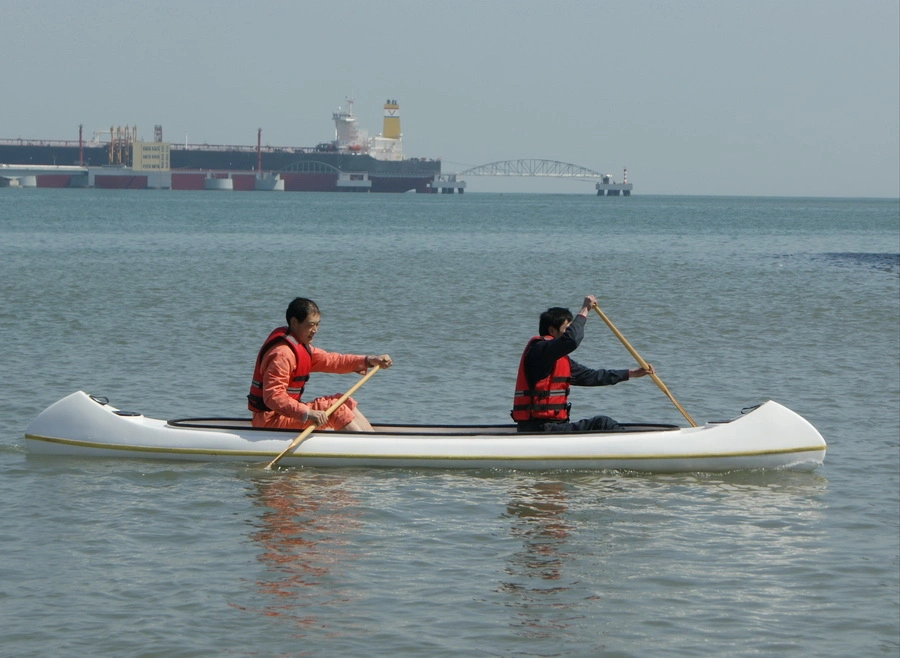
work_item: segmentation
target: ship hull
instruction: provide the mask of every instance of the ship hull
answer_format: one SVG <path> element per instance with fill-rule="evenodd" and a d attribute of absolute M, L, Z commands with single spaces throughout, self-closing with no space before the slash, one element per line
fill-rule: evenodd
<path fill-rule="evenodd" d="M 440 160 L 414 159 L 394 161 L 381 161 L 364 154 L 318 152 L 312 149 L 267 149 L 259 153 L 248 147 L 224 147 L 188 148 L 172 145 L 170 153 L 170 172 L 158 172 L 153 180 L 140 172 L 119 168 L 106 172 L 103 167 L 109 166 L 107 149 L 95 146 L 79 148 L 77 144 L 61 146 L 31 142 L 27 144 L 0 144 L 0 163 L 15 165 L 68 165 L 83 164 L 92 169 L 91 179 L 93 187 L 104 189 L 143 189 L 158 187 L 180 190 L 204 190 L 207 177 L 231 178 L 234 191 L 256 190 L 257 161 L 261 162 L 262 171 L 279 174 L 284 182 L 284 190 L 319 192 L 356 191 L 382 193 L 431 192 L 430 184 L 441 171 Z M 36 176 L 36 186 L 46 188 L 85 187 L 77 175 L 53 174 Z M 361 184 L 349 185 L 344 181 L 349 178 L 361 179 Z M 159 182 L 159 173 L 168 177 Z"/>

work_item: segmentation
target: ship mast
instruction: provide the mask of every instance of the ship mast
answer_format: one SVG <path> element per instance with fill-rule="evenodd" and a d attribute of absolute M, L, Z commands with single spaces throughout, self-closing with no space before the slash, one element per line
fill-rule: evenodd
<path fill-rule="evenodd" d="M 258 128 L 257 145 L 257 173 L 261 173 L 261 128 Z"/>

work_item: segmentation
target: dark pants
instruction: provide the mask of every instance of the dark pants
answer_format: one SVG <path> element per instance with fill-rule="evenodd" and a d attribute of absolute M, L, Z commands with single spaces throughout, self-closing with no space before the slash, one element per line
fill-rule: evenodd
<path fill-rule="evenodd" d="M 559 421 L 550 421 L 552 422 L 534 420 L 517 422 L 517 427 L 519 432 L 576 432 L 599 431 L 617 430 L 623 428 L 617 422 L 608 416 L 599 415 L 594 417 L 573 422 Z"/>

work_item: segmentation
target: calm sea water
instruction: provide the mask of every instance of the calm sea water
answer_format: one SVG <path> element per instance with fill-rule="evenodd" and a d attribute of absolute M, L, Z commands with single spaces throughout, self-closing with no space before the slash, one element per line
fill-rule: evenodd
<path fill-rule="evenodd" d="M 898 656 L 900 638 L 900 206 L 897 200 L 469 195 L 460 197 L 1 189 L 0 199 L 0 368 L 4 382 L 0 405 L 0 656 Z M 586 293 L 597 295 L 605 312 L 697 421 L 728 419 L 761 400 L 773 398 L 809 418 L 830 443 L 825 466 L 813 473 L 759 472 L 652 476 L 621 473 L 286 469 L 272 474 L 239 465 L 28 457 L 22 436 L 26 424 L 47 405 L 77 389 L 108 397 L 115 406 L 161 417 L 242 414 L 255 350 L 295 295 L 315 298 L 324 312 L 317 345 L 334 351 L 391 353 L 396 366 L 373 377 L 355 396 L 373 422 L 506 422 L 519 352 L 548 305 L 577 307 Z M 574 394 L 576 414 L 606 413 L 622 421 L 685 422 L 648 378 Z M 632 358 L 595 316 L 575 358 L 598 367 L 629 367 Z M 339 392 L 353 383 L 345 377 L 317 375 L 312 394 Z"/>

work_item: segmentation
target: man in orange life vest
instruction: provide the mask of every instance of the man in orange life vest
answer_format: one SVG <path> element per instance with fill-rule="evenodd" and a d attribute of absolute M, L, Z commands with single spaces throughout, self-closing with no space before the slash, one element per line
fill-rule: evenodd
<path fill-rule="evenodd" d="M 350 397 L 328 417 L 325 412 L 342 394 L 324 396 L 305 403 L 301 398 L 311 371 L 343 374 L 353 372 L 364 374 L 368 368 L 376 365 L 388 369 L 393 363 L 388 355 L 369 356 L 340 354 L 325 351 L 310 345 L 319 328 L 320 316 L 318 307 L 312 300 L 298 297 L 291 302 L 286 312 L 287 327 L 278 327 L 269 334 L 258 354 L 248 399 L 248 408 L 253 412 L 252 425 L 256 427 L 303 429 L 313 424 L 320 429 L 340 429 L 352 431 L 372 431 L 372 425 L 358 409 L 356 401 Z"/>
<path fill-rule="evenodd" d="M 584 386 L 612 385 L 621 381 L 644 376 L 655 372 L 650 363 L 647 370 L 641 368 L 617 370 L 591 369 L 575 362 L 568 355 L 578 347 L 583 337 L 588 313 L 596 302 L 594 295 L 584 297 L 582 308 L 574 318 L 568 308 L 552 307 L 540 315 L 539 335 L 532 338 L 524 349 L 520 362 L 511 417 L 517 422 L 518 431 L 591 431 L 620 429 L 621 425 L 607 416 L 597 416 L 573 422 L 569 420 L 569 385 Z"/>

